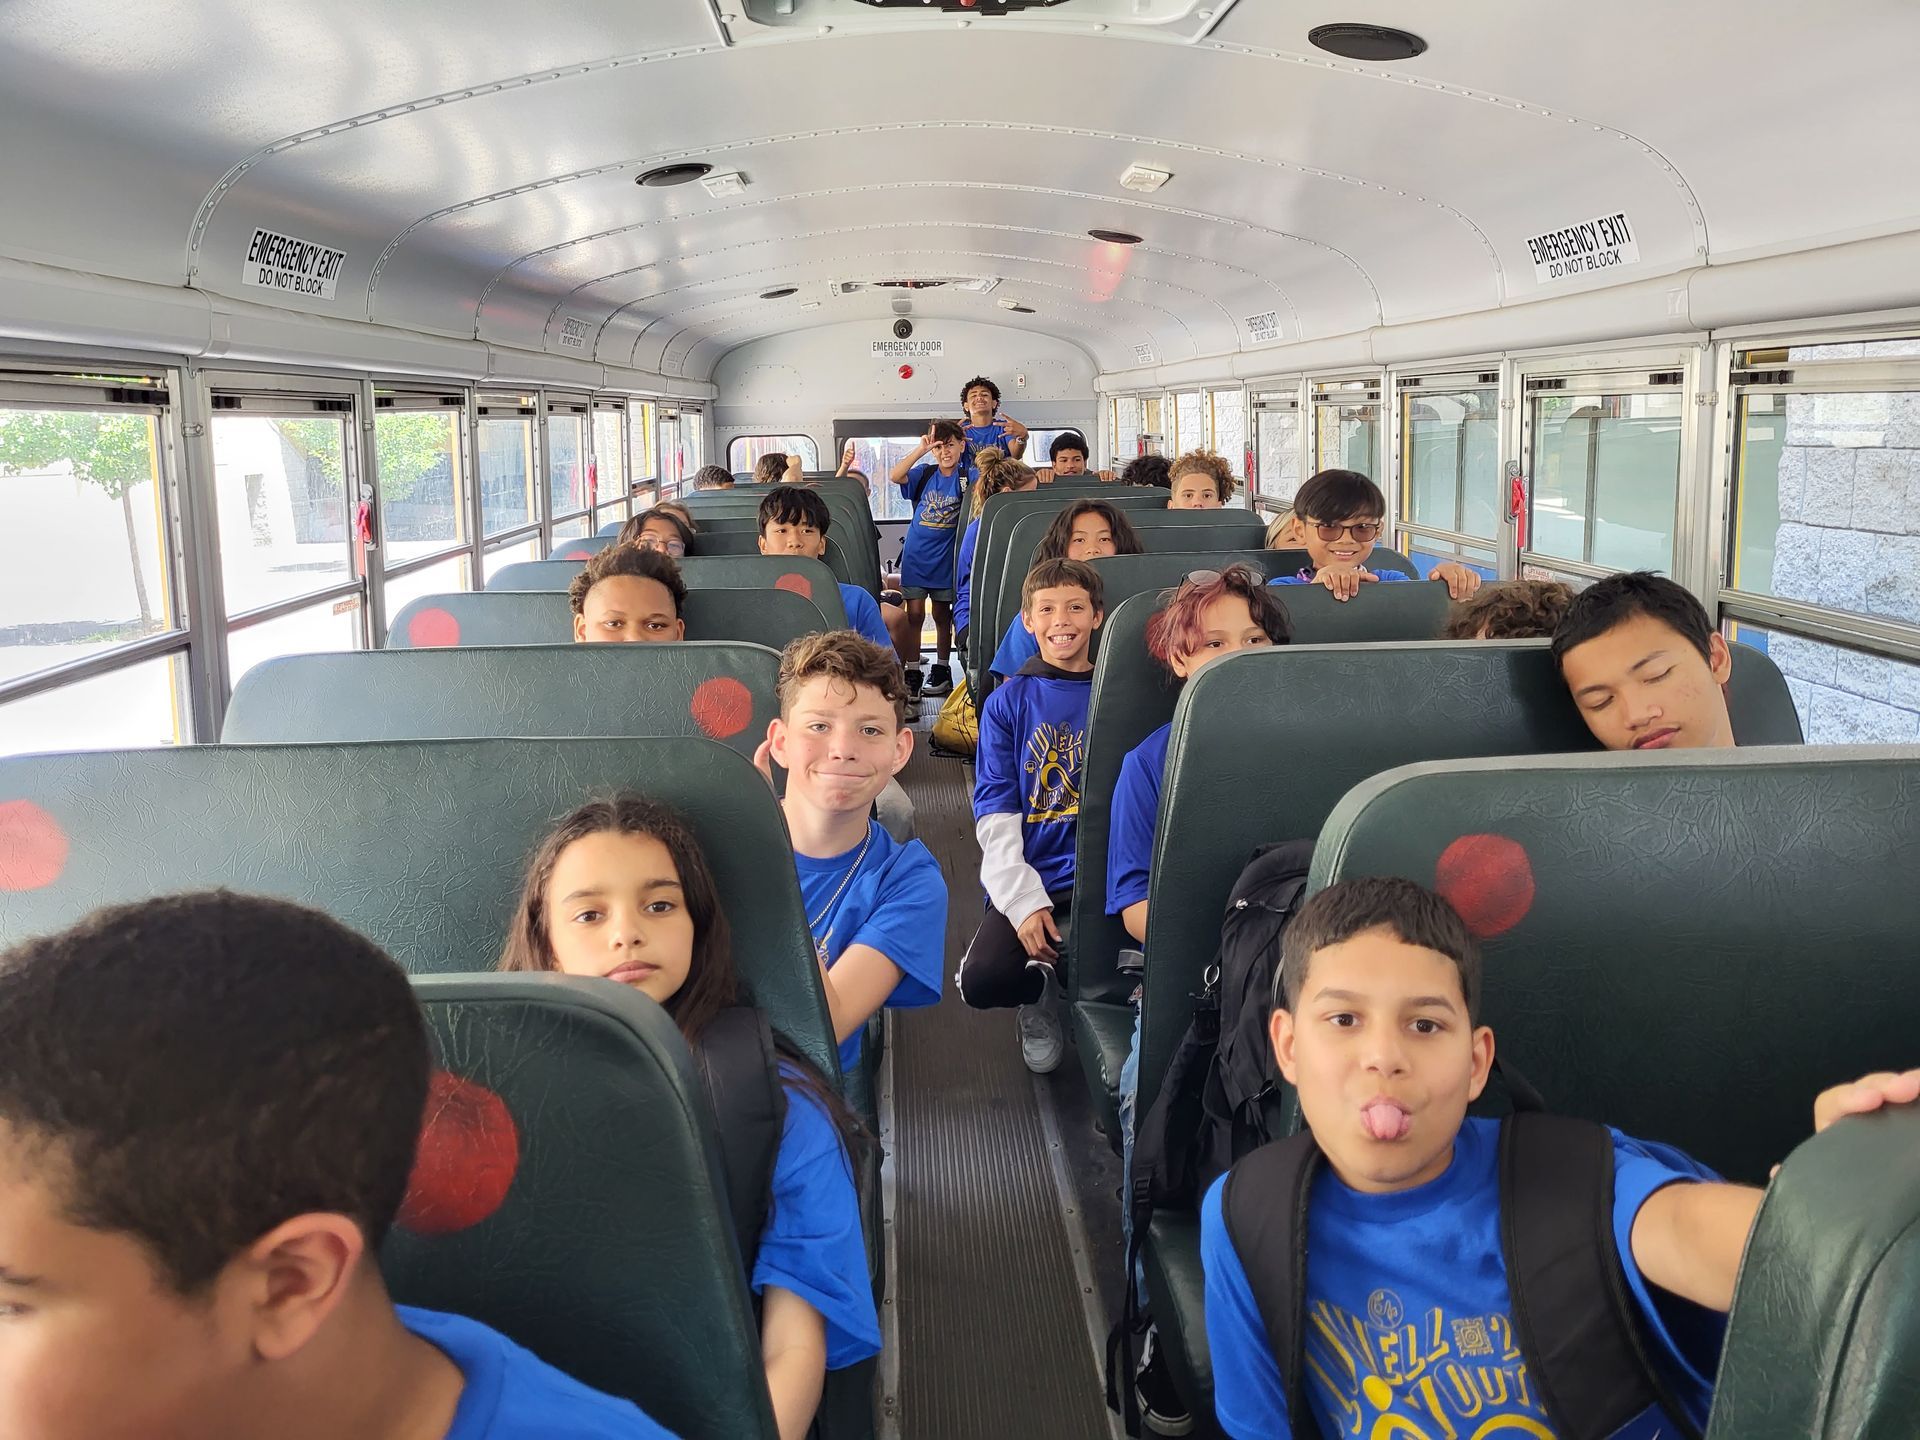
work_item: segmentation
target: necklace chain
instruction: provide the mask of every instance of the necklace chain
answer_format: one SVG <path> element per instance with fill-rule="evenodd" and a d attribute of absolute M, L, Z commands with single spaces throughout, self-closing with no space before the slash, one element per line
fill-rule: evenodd
<path fill-rule="evenodd" d="M 815 933 L 819 924 L 831 913 L 857 873 L 869 849 L 873 833 L 873 826 L 871 820 L 861 845 L 845 875 L 817 916 L 808 918 L 809 934 Z"/>

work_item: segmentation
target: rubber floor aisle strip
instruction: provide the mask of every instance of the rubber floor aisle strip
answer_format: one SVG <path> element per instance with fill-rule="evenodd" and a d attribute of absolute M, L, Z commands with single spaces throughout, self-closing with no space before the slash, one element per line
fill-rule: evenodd
<path fill-rule="evenodd" d="M 1062 1440 L 1109 1440 L 1110 1431 L 1062 1204 L 1035 1084 L 1021 1060 L 1013 1012 L 971 1012 L 953 989 L 952 974 L 981 912 L 976 846 L 964 768 L 958 761 L 934 758 L 919 747 L 901 779 L 915 803 L 917 833 L 943 866 L 950 890 L 946 978 L 940 1006 L 894 1013 L 892 1049 L 896 1267 L 891 1288 L 899 1339 L 898 1434 L 906 1440 L 975 1440 L 988 1436 Z"/>

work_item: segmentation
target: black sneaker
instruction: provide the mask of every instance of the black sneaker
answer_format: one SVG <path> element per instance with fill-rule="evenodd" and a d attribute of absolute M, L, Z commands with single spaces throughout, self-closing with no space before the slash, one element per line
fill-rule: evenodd
<path fill-rule="evenodd" d="M 1170 1375 L 1160 1348 L 1157 1327 L 1148 1331 L 1140 1364 L 1135 1377 L 1135 1386 L 1145 1428 L 1153 1434 L 1166 1437 L 1186 1436 L 1193 1430 L 1193 1420 Z"/>
<path fill-rule="evenodd" d="M 953 691 L 953 680 L 950 667 L 944 664 L 936 664 L 931 667 L 924 685 L 924 693 L 929 696 L 937 697 L 946 696 Z"/>
<path fill-rule="evenodd" d="M 915 666 L 904 670 L 909 702 L 918 702 L 923 692 L 924 684 L 921 670 Z"/>

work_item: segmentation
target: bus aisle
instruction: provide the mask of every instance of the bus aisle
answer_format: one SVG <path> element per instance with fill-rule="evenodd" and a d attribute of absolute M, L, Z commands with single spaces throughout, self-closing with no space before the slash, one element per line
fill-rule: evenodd
<path fill-rule="evenodd" d="M 891 1012 L 882 1124 L 889 1124 L 891 1282 L 884 1321 L 891 1359 L 879 1408 L 881 1434 L 921 1440 L 969 1440 L 986 1435 L 1048 1436 L 1063 1440 L 1107 1440 L 1122 1433 L 1105 1408 L 1096 1352 L 1116 1304 L 1122 1262 L 1118 1228 L 1118 1162 L 1092 1127 L 1078 1066 L 1070 1061 L 1046 1077 L 1026 1070 L 1010 1013 L 970 1010 L 950 984 L 936 1008 Z M 966 766 L 927 748 L 931 707 L 901 781 L 914 800 L 917 835 L 939 859 L 949 887 L 947 966 L 949 978 L 979 918 L 979 868 Z"/>

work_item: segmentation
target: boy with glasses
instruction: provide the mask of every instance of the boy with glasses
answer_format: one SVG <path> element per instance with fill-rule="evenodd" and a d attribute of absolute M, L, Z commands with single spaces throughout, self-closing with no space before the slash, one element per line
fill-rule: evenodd
<path fill-rule="evenodd" d="M 1386 499 L 1378 487 L 1366 476 L 1351 470 L 1331 469 L 1318 472 L 1302 485 L 1294 500 L 1294 515 L 1311 564 L 1293 575 L 1276 577 L 1270 584 L 1321 584 L 1343 602 L 1354 597 L 1364 583 L 1405 580 L 1411 577 L 1395 572 L 1378 572 L 1368 569 L 1364 562 L 1384 530 Z M 1477 591 L 1483 581 L 1476 572 L 1457 562 L 1447 561 L 1433 567 L 1425 578 L 1446 583 L 1453 600 L 1463 600 Z"/>

